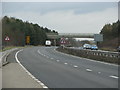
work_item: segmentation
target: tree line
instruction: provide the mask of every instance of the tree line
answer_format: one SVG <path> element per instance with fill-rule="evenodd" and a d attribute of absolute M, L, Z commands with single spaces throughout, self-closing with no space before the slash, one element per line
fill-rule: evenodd
<path fill-rule="evenodd" d="M 58 35 L 58 32 L 54 30 L 51 30 L 46 27 L 42 27 L 37 24 L 29 23 L 31 22 L 25 21 L 25 22 L 19 19 L 13 17 L 9 17 L 5 16 L 2 19 L 2 45 L 5 46 L 9 45 L 16 46 L 24 46 L 26 43 L 26 36 L 30 36 L 30 45 L 44 45 L 46 39 L 48 39 L 46 33 L 57 33 Z M 101 29 L 100 34 L 103 34 L 103 42 L 100 43 L 101 48 L 102 47 L 115 48 L 119 46 L 120 44 L 120 22 L 119 20 L 116 22 L 111 24 L 107 24 L 103 26 L 102 31 Z M 5 41 L 5 37 L 8 36 L 9 36 L 10 40 L 9 42 Z"/>
<path fill-rule="evenodd" d="M 11 45 L 14 46 L 24 46 L 26 43 L 26 36 L 30 36 L 30 45 L 44 45 L 45 41 L 47 38 L 46 32 L 47 33 L 57 33 L 58 35 L 58 32 L 54 30 L 51 30 L 46 27 L 45 28 L 38 25 L 39 24 L 34 24 L 27 21 L 23 22 L 22 20 L 12 17 L 9 17 L 5 16 L 2 19 L 2 45 L 5 46 Z M 10 41 L 9 42 L 4 40 L 6 39 L 5 38 L 7 35 L 10 39 Z"/>
<path fill-rule="evenodd" d="M 115 48 L 117 48 L 120 44 L 120 21 L 119 20 L 116 22 L 111 24 L 107 24 L 103 26 L 102 31 L 101 29 L 100 34 L 103 34 L 103 42 L 101 43 L 101 47 Z"/>

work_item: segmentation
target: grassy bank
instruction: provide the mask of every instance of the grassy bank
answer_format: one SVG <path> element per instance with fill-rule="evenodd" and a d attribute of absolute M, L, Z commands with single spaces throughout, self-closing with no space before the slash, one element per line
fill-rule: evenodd
<path fill-rule="evenodd" d="M 15 48 L 24 48 L 31 47 L 35 47 L 32 45 L 27 45 L 23 46 L 9 46 L 5 47 L 2 49 L 0 49 L 0 52 L 8 50 Z M 37 45 L 40 46 L 42 45 Z"/>
<path fill-rule="evenodd" d="M 3 51 L 9 50 L 15 48 L 24 48 L 21 46 L 6 46 L 8 47 L 4 47 L 4 48 L 0 50 L 0 52 L 5 52 Z"/>
<path fill-rule="evenodd" d="M 64 49 L 60 47 L 56 49 L 58 51 L 69 54 L 74 55 L 80 57 L 86 58 L 98 61 L 107 62 L 109 63 L 120 64 L 120 62 L 119 58 L 115 57 L 108 57 L 100 55 L 93 55 L 95 54 L 92 54 L 96 52 L 92 51 L 91 52 L 87 50 L 79 50 L 64 48 Z"/>
<path fill-rule="evenodd" d="M 117 52 L 117 49 L 105 47 L 99 49 L 106 51 L 110 51 Z"/>

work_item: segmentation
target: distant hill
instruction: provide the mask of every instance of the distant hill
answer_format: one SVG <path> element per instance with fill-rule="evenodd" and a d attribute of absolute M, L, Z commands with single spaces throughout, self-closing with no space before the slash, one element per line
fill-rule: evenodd
<path fill-rule="evenodd" d="M 23 22 L 22 20 L 14 18 L 15 17 L 8 17 L 6 16 L 2 18 L 2 44 L 5 46 L 11 46 L 9 45 L 16 46 L 22 46 L 26 44 L 25 42 L 26 40 L 26 36 L 30 36 L 30 45 L 44 45 L 44 43 L 47 38 L 46 32 L 47 33 L 59 33 L 54 30 L 51 30 L 46 27 L 44 28 L 38 25 L 39 24 L 35 24 L 25 21 L 27 22 Z M 10 41 L 9 43 L 4 40 L 6 36 L 9 36 L 10 37 Z"/>
<path fill-rule="evenodd" d="M 110 24 L 106 24 L 102 29 L 100 33 L 101 34 L 103 34 L 103 39 L 104 41 L 99 45 L 103 48 L 107 48 L 116 49 L 120 44 L 120 21 L 118 20 L 117 22 Z"/>

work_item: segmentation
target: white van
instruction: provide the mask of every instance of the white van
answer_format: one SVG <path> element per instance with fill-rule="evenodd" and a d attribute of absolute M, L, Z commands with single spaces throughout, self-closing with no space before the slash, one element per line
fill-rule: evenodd
<path fill-rule="evenodd" d="M 51 46 L 51 41 L 50 40 L 46 40 L 45 45 L 47 46 Z"/>

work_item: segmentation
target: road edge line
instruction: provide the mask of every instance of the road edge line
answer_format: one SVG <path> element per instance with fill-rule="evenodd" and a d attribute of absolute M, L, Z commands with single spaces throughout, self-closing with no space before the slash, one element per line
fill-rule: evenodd
<path fill-rule="evenodd" d="M 120 78 L 117 76 L 112 75 L 108 77 L 110 77 L 116 79 Z"/>
<path fill-rule="evenodd" d="M 23 51 L 23 49 L 22 49 L 18 51 L 17 51 L 15 55 L 15 58 L 17 62 L 25 71 L 29 76 L 39 84 L 43 87 L 41 88 L 49 88 L 47 86 L 40 81 L 29 72 L 20 62 L 18 58 L 19 57 L 17 57 L 19 52 Z"/>

